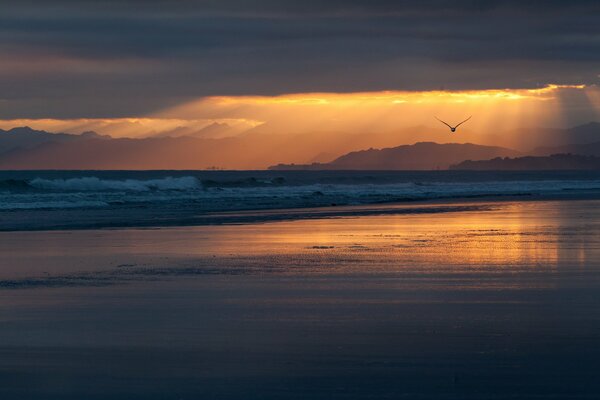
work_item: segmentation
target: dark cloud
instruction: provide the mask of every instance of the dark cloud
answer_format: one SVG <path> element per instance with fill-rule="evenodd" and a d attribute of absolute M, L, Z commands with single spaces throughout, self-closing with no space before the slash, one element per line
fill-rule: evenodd
<path fill-rule="evenodd" d="M 271 94 L 312 91 L 409 90 L 516 87 L 533 87 L 548 83 L 597 83 L 600 70 L 600 1 L 361 1 L 353 0 L 257 1 L 227 0 L 213 1 L 119 0 L 39 1 L 23 0 L 0 8 L 0 117 L 109 117 L 144 113 L 193 97 L 223 94 Z"/>

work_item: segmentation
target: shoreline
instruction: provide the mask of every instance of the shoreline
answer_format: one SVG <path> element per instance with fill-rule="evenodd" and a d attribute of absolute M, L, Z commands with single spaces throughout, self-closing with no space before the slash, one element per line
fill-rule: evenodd
<path fill-rule="evenodd" d="M 131 221 L 112 221 L 108 219 L 115 210 L 99 209 L 86 209 L 86 213 L 95 214 L 96 220 L 86 220 L 79 209 L 60 210 L 60 219 L 79 222 L 68 224 L 57 224 L 45 226 L 20 226 L 4 227 L 0 224 L 0 232 L 24 232 L 100 230 L 152 229 L 220 225 L 244 225 L 313 219 L 350 218 L 365 216 L 433 214 L 474 211 L 488 211 L 493 209 L 495 204 L 512 202 L 573 201 L 600 200 L 600 191 L 596 190 L 583 191 L 579 190 L 544 195 L 530 193 L 499 195 L 480 195 L 409 200 L 359 205 L 334 205 L 326 207 L 317 207 L 245 210 L 201 213 L 193 216 L 161 215 L 154 214 L 150 217 Z M 6 213 L 21 214 L 19 218 L 36 218 L 43 221 L 45 216 L 58 210 L 36 210 L 34 211 L 11 211 Z M 68 214 L 74 214 L 72 219 Z"/>
<path fill-rule="evenodd" d="M 173 398 L 261 399 L 302 399 L 433 398 L 443 400 L 494 398 L 558 398 L 587 399 L 600 391 L 595 369 L 600 351 L 594 344 L 600 336 L 600 201 L 485 201 L 470 202 L 470 206 L 491 205 L 490 211 L 297 220 L 289 222 L 151 229 L 25 232 L 0 234 L 0 312 L 3 322 L 0 338 L 1 399 L 165 399 L 165 388 L 173 388 Z M 446 207 L 441 204 L 400 206 L 402 208 Z"/>

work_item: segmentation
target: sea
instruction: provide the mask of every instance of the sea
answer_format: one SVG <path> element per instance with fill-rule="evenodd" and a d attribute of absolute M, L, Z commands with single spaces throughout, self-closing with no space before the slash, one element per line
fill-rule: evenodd
<path fill-rule="evenodd" d="M 600 171 L 525 171 L 513 172 L 473 171 L 87 171 L 0 171 L 0 230 L 81 229 L 119 227 L 170 226 L 254 222 L 272 219 L 290 219 L 316 216 L 304 210 L 320 209 L 319 217 L 335 214 L 346 206 L 359 207 L 458 199 L 468 200 L 503 197 L 538 198 L 593 196 L 600 194 Z"/>
<path fill-rule="evenodd" d="M 0 400 L 163 400 L 196 399 L 234 400 L 429 399 L 458 400 L 503 399 L 599 399 L 600 393 L 598 374 L 600 317 L 600 172 L 538 172 L 208 171 L 9 171 L 0 173 L 0 371 Z"/>

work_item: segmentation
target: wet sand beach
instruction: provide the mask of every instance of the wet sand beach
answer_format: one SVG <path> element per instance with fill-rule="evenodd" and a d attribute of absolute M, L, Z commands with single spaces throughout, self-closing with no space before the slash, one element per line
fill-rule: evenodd
<path fill-rule="evenodd" d="M 234 225 L 125 229 L 0 232 L 0 399 L 367 399 L 372 398 L 409 399 L 594 399 L 600 397 L 600 382 L 597 378 L 600 355 L 600 200 L 522 201 L 457 203 L 447 212 L 352 216 Z"/>

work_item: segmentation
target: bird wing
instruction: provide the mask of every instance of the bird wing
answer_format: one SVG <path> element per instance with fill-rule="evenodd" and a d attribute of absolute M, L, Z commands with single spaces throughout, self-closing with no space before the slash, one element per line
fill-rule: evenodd
<path fill-rule="evenodd" d="M 472 118 L 472 116 L 470 116 L 470 117 L 466 119 L 458 124 L 457 124 L 455 128 L 456 128 L 462 124 L 466 122 Z"/>
<path fill-rule="evenodd" d="M 438 118 L 439 117 L 435 117 L 437 120 L 441 122 L 447 126 L 452 129 L 452 126 Z"/>

